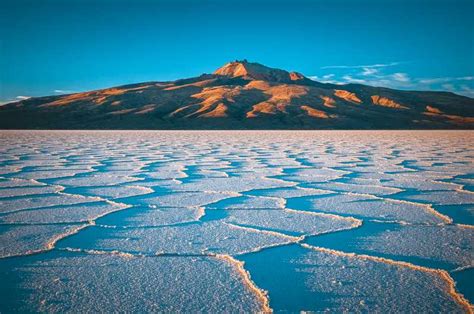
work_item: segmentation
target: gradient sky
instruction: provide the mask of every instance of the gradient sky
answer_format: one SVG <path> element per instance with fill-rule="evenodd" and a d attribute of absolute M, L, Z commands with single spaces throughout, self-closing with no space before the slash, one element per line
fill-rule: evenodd
<path fill-rule="evenodd" d="M 173 80 L 211 72 L 230 60 L 245 59 L 274 67 L 297 71 L 318 80 L 333 82 L 356 82 L 404 89 L 447 90 L 474 97 L 474 0 L 376 0 L 216 1 L 160 1 L 142 0 L 134 1 L 90 0 L 0 0 L 0 103 L 24 97 L 56 94 L 96 89 L 136 82 Z"/>

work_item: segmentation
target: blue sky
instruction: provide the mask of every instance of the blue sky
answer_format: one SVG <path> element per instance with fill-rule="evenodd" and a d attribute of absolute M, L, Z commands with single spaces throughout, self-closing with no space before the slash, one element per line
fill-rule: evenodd
<path fill-rule="evenodd" d="M 448 90 L 474 97 L 474 0 L 357 0 L 217 1 L 160 1 L 142 0 L 134 1 L 90 0 L 0 0 L 0 103 L 24 97 L 47 95 L 103 88 L 122 84 L 154 80 L 161 81 L 195 76 L 211 72 L 230 60 L 246 59 L 274 67 L 297 71 L 315 79 L 330 82 L 354 82 L 405 89 L 428 90 Z"/>

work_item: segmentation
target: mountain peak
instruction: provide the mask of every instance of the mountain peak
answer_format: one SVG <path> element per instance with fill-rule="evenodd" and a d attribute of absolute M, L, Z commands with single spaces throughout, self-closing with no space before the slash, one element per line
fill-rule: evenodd
<path fill-rule="evenodd" d="M 228 63 L 216 70 L 213 74 L 232 77 L 241 77 L 258 80 L 281 82 L 286 82 L 305 79 L 305 78 L 302 74 L 295 72 L 290 73 L 284 70 L 268 67 L 258 63 L 249 62 L 245 59 L 243 60 L 236 60 Z"/>
<path fill-rule="evenodd" d="M 249 68 L 252 67 L 250 63 L 245 59 L 241 61 L 237 60 L 227 63 L 226 64 L 215 71 L 214 74 L 234 77 L 245 76 L 249 74 Z"/>

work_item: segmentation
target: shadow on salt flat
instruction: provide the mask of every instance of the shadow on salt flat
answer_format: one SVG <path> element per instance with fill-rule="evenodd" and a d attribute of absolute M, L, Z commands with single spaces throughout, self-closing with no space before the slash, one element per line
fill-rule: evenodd
<path fill-rule="evenodd" d="M 58 206 L 34 209 L 16 212 L 5 214 L 0 216 L 0 222 L 7 224 L 47 224 L 70 223 L 89 222 L 103 215 L 122 210 L 127 207 L 124 205 L 112 204 L 104 202 L 96 202 L 92 203 L 73 205 Z"/>
<path fill-rule="evenodd" d="M 401 261 L 405 261 L 430 268 L 439 268 L 449 270 L 470 265 L 474 259 L 474 244 L 471 240 L 474 236 L 474 229 L 461 228 L 454 225 L 406 225 L 370 222 L 366 222 L 361 228 L 346 231 L 342 233 L 334 233 L 308 238 L 306 242 L 313 245 L 344 251 L 383 257 Z"/>
<path fill-rule="evenodd" d="M 329 194 L 331 195 L 323 195 L 315 197 L 307 197 L 291 198 L 287 200 L 287 208 L 300 209 L 335 214 L 345 216 L 350 216 L 362 219 L 368 219 L 388 221 L 401 221 L 411 223 L 423 223 L 436 224 L 445 222 L 442 218 L 435 215 L 423 204 L 413 204 L 405 202 L 394 201 L 387 199 L 373 197 L 368 195 Z"/>
<path fill-rule="evenodd" d="M 430 312 L 434 309 L 439 312 L 462 313 L 463 309 L 451 297 L 448 293 L 449 286 L 437 275 L 405 267 L 355 258 L 338 256 L 328 253 L 313 251 L 297 245 L 292 245 L 270 249 L 254 254 L 248 254 L 239 257 L 245 264 L 256 284 L 269 292 L 270 306 L 276 311 L 298 312 L 303 311 L 328 312 L 401 312 Z"/>
<path fill-rule="evenodd" d="M 474 225 L 474 205 L 469 204 L 467 205 L 434 205 L 433 207 L 439 212 L 452 218 L 454 223 L 465 224 L 470 225 Z"/>
<path fill-rule="evenodd" d="M 63 248 L 69 247 L 77 249 L 86 249 L 111 251 L 115 250 L 132 253 L 155 254 L 206 254 L 213 253 L 234 255 L 252 251 L 256 251 L 264 247 L 283 244 L 292 241 L 283 235 L 258 232 L 225 224 L 219 221 L 201 223 L 191 223 L 175 226 L 168 226 L 149 228 L 117 229 L 113 228 L 104 228 L 93 226 L 65 239 L 58 243 L 58 247 Z"/>

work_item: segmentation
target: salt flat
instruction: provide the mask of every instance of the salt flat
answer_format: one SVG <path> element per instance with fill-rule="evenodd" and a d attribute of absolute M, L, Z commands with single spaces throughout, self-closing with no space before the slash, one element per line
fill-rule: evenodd
<path fill-rule="evenodd" d="M 32 311 L 61 312 L 113 311 L 212 312 L 302 311 L 355 312 L 470 312 L 474 301 L 474 132 L 470 131 L 0 131 L 0 312 Z"/>

